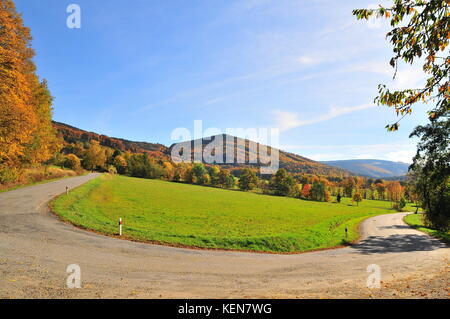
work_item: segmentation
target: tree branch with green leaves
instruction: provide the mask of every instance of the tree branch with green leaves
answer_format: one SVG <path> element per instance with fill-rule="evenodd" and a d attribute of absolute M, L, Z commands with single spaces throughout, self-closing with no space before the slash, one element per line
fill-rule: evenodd
<path fill-rule="evenodd" d="M 398 68 L 401 61 L 408 64 L 422 63 L 422 69 L 429 77 L 422 88 L 410 88 L 403 90 L 391 90 L 385 85 L 379 85 L 379 95 L 374 99 L 377 104 L 395 108 L 397 115 L 401 117 L 396 123 L 387 125 L 387 129 L 391 131 L 398 130 L 400 121 L 407 115 L 412 113 L 414 103 L 432 103 L 436 106 L 427 112 L 431 121 L 444 117 L 448 117 L 450 94 L 449 72 L 450 64 L 449 44 L 450 36 L 450 0 L 394 0 L 392 7 L 384 7 L 380 5 L 378 9 L 359 9 L 353 10 L 353 14 L 359 19 L 382 18 L 389 20 L 393 29 L 385 35 L 393 47 L 394 56 L 390 59 L 390 64 L 394 69 L 394 80 L 397 74 Z"/>

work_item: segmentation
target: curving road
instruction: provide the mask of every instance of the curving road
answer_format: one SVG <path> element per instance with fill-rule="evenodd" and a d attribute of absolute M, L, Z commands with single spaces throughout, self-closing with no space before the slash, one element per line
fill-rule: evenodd
<path fill-rule="evenodd" d="M 361 225 L 363 237 L 359 244 L 346 248 L 293 255 L 278 255 L 183 249 L 125 241 L 91 233 L 61 222 L 48 211 L 47 202 L 53 197 L 64 192 L 66 186 L 72 189 L 99 175 L 91 174 L 20 189 L 0 194 L 0 298 L 109 297 L 217 298 L 240 297 L 260 298 L 269 297 L 278 298 L 331 296 L 336 297 L 350 296 L 349 291 L 359 290 L 364 291 L 368 274 L 366 270 L 368 265 L 376 264 L 381 267 L 383 283 L 413 276 L 425 276 L 449 264 L 450 250 L 445 244 L 405 225 L 402 220 L 404 214 L 383 215 L 369 219 Z M 67 275 L 65 271 L 68 264 L 77 264 L 81 267 L 82 289 L 65 289 Z"/>

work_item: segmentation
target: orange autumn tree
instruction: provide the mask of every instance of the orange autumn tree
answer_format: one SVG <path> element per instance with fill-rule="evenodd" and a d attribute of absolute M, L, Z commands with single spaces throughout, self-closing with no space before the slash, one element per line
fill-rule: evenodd
<path fill-rule="evenodd" d="M 32 91 L 30 84 L 31 60 L 34 54 L 32 50 L 29 46 L 31 39 L 29 29 L 24 27 L 21 17 L 17 13 L 13 2 L 8 0 L 0 0 L 0 163 L 6 165 L 17 165 L 18 160 L 24 153 L 25 145 L 31 141 L 31 135 L 33 128 L 37 121 L 33 106 L 30 102 Z"/>
<path fill-rule="evenodd" d="M 309 199 L 311 195 L 311 185 L 309 184 L 305 184 L 303 187 L 301 192 L 300 195 L 302 198 Z"/>
<path fill-rule="evenodd" d="M 60 147 L 51 123 L 51 97 L 48 91 L 46 83 L 39 80 L 35 72 L 36 68 L 32 60 L 34 53 L 31 47 L 31 37 L 29 28 L 24 26 L 22 18 L 17 12 L 12 0 L 0 0 L 0 183 L 5 170 L 16 170 L 26 164 L 39 164 L 51 158 Z"/>
<path fill-rule="evenodd" d="M 397 181 L 393 181 L 388 183 L 386 189 L 387 189 L 388 197 L 390 201 L 397 202 L 402 198 L 403 194 L 403 188 L 399 182 Z"/>

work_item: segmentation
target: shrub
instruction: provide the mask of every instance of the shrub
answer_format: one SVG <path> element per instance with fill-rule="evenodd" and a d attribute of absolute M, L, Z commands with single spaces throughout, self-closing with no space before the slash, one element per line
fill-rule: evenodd
<path fill-rule="evenodd" d="M 72 169 L 76 171 L 80 170 L 81 168 L 81 161 L 77 156 L 73 154 L 68 154 L 65 161 L 65 167 Z"/>
<path fill-rule="evenodd" d="M 117 174 L 117 170 L 115 166 L 111 165 L 109 165 L 108 168 L 108 173 L 113 174 Z"/>
<path fill-rule="evenodd" d="M 398 205 L 401 210 L 406 207 L 406 201 L 404 197 L 402 197 L 399 202 Z"/>
<path fill-rule="evenodd" d="M 17 169 L 8 167 L 6 166 L 0 166 L 0 184 L 4 184 L 13 183 L 18 180 L 19 176 L 19 173 Z"/>

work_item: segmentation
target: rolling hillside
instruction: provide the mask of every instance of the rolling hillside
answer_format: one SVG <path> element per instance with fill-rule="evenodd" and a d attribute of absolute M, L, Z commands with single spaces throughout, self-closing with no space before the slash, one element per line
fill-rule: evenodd
<path fill-rule="evenodd" d="M 84 142 L 95 140 L 99 141 L 101 145 L 113 148 L 122 152 L 141 153 L 146 153 L 153 157 L 164 160 L 168 160 L 170 156 L 173 145 L 169 148 L 164 145 L 156 143 L 138 142 L 117 138 L 110 137 L 96 133 L 90 132 L 62 123 L 54 122 L 54 126 L 62 136 L 67 143 Z M 301 173 L 340 176 L 347 176 L 351 174 L 344 169 L 339 168 L 311 160 L 296 154 L 280 151 L 280 167 L 285 169 L 293 173 Z M 231 137 L 235 139 L 235 153 L 245 157 L 247 163 L 249 156 L 254 156 L 259 154 L 252 151 L 249 146 L 249 141 L 235 137 Z M 246 167 L 260 167 L 260 164 L 249 164 L 236 163 L 232 164 L 220 164 L 232 170 L 239 170 Z M 187 145 L 190 143 L 192 147 L 192 155 L 194 155 L 194 150 L 193 146 L 195 141 L 187 141 L 176 145 Z M 202 143 L 204 148 L 211 140 L 203 139 Z M 218 138 L 222 137 L 226 141 L 226 135 L 220 135 L 212 138 Z M 224 142 L 224 160 L 226 156 L 226 145 Z M 258 150 L 260 149 L 259 143 L 257 144 Z"/>
<path fill-rule="evenodd" d="M 141 153 L 147 153 L 153 157 L 167 159 L 169 154 L 166 146 L 156 143 L 138 142 L 117 138 L 110 137 L 96 133 L 90 132 L 59 122 L 53 122 L 53 125 L 67 143 L 84 142 L 95 140 L 99 141 L 101 145 L 113 148 L 122 152 Z"/>
<path fill-rule="evenodd" d="M 196 156 L 194 147 L 195 143 L 202 144 L 204 150 L 210 142 L 220 141 L 222 138 L 223 148 L 223 154 L 221 162 L 225 164 L 217 164 L 233 171 L 247 167 L 257 167 L 266 166 L 267 160 L 260 161 L 260 159 L 265 157 L 264 153 L 260 153 L 261 148 L 261 144 L 249 141 L 249 140 L 223 134 L 200 140 L 196 140 L 179 143 L 171 145 L 170 150 L 177 146 L 178 148 L 190 146 L 192 159 Z M 280 168 L 284 168 L 291 173 L 300 173 L 326 175 L 337 176 L 347 176 L 351 174 L 348 171 L 308 159 L 299 155 L 279 150 L 279 164 Z M 227 154 L 227 150 L 234 150 L 234 158 L 240 158 L 245 159 L 246 164 L 236 163 L 226 163 Z M 249 158 L 254 158 L 258 160 L 255 164 L 251 164 Z M 267 153 L 271 153 L 271 147 L 263 146 L 267 148 Z M 214 151 L 210 152 L 215 155 Z M 249 143 L 253 143 L 252 147 Z"/>
<path fill-rule="evenodd" d="M 399 162 L 395 162 L 382 160 L 370 159 L 363 159 L 359 160 L 349 160 L 331 161 L 327 161 L 321 162 L 324 164 L 337 167 L 350 171 L 355 174 L 369 177 L 380 178 L 387 178 L 400 177 L 406 175 L 408 171 L 410 164 Z"/>

